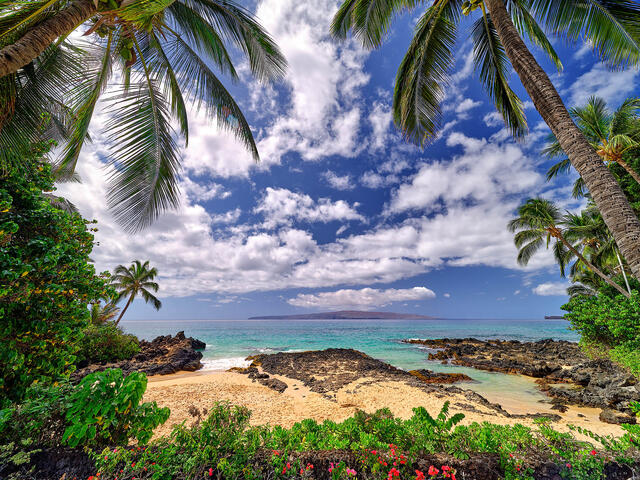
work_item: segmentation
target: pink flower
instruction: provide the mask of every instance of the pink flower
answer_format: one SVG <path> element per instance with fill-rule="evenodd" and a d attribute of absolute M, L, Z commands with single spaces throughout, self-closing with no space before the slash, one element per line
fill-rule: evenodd
<path fill-rule="evenodd" d="M 213 470 L 214 469 L 210 468 L 208 474 L 209 472 L 209 476 L 212 477 L 213 475 Z"/>

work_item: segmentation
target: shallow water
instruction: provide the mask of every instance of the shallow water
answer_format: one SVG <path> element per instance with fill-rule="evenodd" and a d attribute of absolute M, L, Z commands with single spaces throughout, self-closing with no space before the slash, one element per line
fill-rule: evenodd
<path fill-rule="evenodd" d="M 401 343 L 402 338 L 473 338 L 531 341 L 547 338 L 577 341 L 578 335 L 568 329 L 569 323 L 563 320 L 499 320 L 440 319 L 436 320 L 219 320 L 123 321 L 122 326 L 126 331 L 145 339 L 151 339 L 159 335 L 175 334 L 180 330 L 207 343 L 203 361 L 207 370 L 225 370 L 233 366 L 245 366 L 245 356 L 261 353 L 313 350 L 329 348 L 354 348 L 393 365 L 406 370 L 424 368 L 439 371 L 467 373 L 475 383 L 458 384 L 464 388 L 469 388 L 481 394 L 491 401 L 500 403 L 513 413 L 524 413 L 532 411 L 548 411 L 547 397 L 538 391 L 533 380 L 527 377 L 475 370 L 470 368 L 445 365 L 427 360 L 429 350 L 421 346 Z"/>

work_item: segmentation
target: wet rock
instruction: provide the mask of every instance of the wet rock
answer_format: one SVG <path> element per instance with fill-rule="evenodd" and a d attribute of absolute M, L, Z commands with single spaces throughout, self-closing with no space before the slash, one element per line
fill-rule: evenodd
<path fill-rule="evenodd" d="M 111 368 L 120 368 L 126 374 L 136 371 L 145 373 L 149 375 L 162 375 L 171 374 L 181 371 L 194 371 L 202 368 L 201 360 L 203 355 L 199 350 L 206 346 L 202 341 L 189 337 L 185 337 L 184 332 L 179 332 L 174 336 L 169 335 L 157 337 L 150 342 L 143 340 L 139 342 L 141 351 L 131 359 L 113 363 L 99 364 L 91 364 L 78 370 L 73 375 L 71 379 L 77 381 L 90 373 Z"/>
<path fill-rule="evenodd" d="M 287 384 L 284 382 L 275 378 L 258 378 L 258 382 L 280 393 L 284 392 L 287 388 Z"/>
<path fill-rule="evenodd" d="M 599 419 L 603 422 L 613 424 L 636 424 L 636 418 L 634 415 L 630 415 L 626 413 L 611 409 L 603 409 L 599 415 Z"/>

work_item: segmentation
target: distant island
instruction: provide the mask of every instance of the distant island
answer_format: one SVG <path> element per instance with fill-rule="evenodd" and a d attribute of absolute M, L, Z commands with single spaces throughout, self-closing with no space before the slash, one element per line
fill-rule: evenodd
<path fill-rule="evenodd" d="M 545 315 L 544 319 L 565 319 L 563 315 Z"/>
<path fill-rule="evenodd" d="M 432 319 L 436 317 L 404 313 L 382 312 L 361 311 L 349 310 L 343 310 L 345 311 L 326 312 L 307 314 L 281 315 L 269 316 L 259 316 L 249 317 L 249 319 L 417 319 Z"/>

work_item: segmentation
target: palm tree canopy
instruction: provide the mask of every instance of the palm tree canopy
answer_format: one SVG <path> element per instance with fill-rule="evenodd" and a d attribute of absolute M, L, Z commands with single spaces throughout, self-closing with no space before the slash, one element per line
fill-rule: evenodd
<path fill-rule="evenodd" d="M 37 129 L 32 128 L 42 111 L 49 112 L 61 128 L 60 138 L 66 142 L 56 166 L 61 180 L 73 173 L 80 151 L 89 138 L 89 127 L 99 99 L 103 100 L 110 119 L 107 125 L 110 161 L 114 168 L 109 183 L 108 203 L 120 224 L 131 231 L 146 227 L 164 210 L 175 207 L 179 200 L 177 183 L 180 171 L 180 158 L 175 123 L 184 141 L 188 143 L 188 122 L 186 105 L 191 102 L 242 142 L 257 161 L 259 156 L 251 129 L 241 110 L 212 67 L 236 83 L 238 76 L 229 48 L 234 49 L 246 57 L 252 73 L 259 81 L 272 81 L 285 75 L 286 63 L 277 46 L 249 11 L 232 0 L 112 0 L 95 3 L 88 27 L 90 42 L 58 42 L 18 71 L 0 78 L 0 142 L 11 147 L 0 159 L 4 163 L 15 161 L 30 144 Z M 22 3 L 11 2 L 0 7 L 0 48 L 11 47 L 24 36 L 84 0 L 36 0 Z M 113 78 L 123 79 L 121 85 L 114 85 Z"/>
<path fill-rule="evenodd" d="M 605 163 L 621 163 L 633 177 L 633 172 L 624 160 L 629 155 L 637 157 L 640 152 L 640 98 L 632 97 L 625 100 L 614 112 L 610 111 L 604 99 L 592 95 L 584 106 L 570 108 L 570 113 L 576 124 Z M 571 163 L 564 153 L 556 137 L 550 134 L 547 145 L 542 152 L 548 158 L 560 160 L 549 168 L 546 180 L 550 180 L 560 174 L 565 174 L 571 171 Z M 573 196 L 577 198 L 587 196 L 587 191 L 583 181 L 580 177 L 574 185 Z"/>
<path fill-rule="evenodd" d="M 142 262 L 136 259 L 129 267 L 122 265 L 117 266 L 111 280 L 111 285 L 115 288 L 118 294 L 114 303 L 119 303 L 123 298 L 128 297 L 132 299 L 139 295 L 144 299 L 146 303 L 151 303 L 156 310 L 160 309 L 162 305 L 160 300 L 155 297 L 151 292 L 157 293 L 159 286 L 154 280 L 158 273 L 156 268 L 150 268 L 149 261 Z"/>
<path fill-rule="evenodd" d="M 413 39 L 397 73 L 395 87 L 393 110 L 395 122 L 409 140 L 421 145 L 435 138 L 441 122 L 441 103 L 447 83 L 447 75 L 453 64 L 453 47 L 461 15 L 468 15 L 476 10 L 481 13 L 472 28 L 474 64 L 480 80 L 513 135 L 520 138 L 527 132 L 527 126 L 522 103 L 508 84 L 511 66 L 499 37 L 482 0 L 440 0 L 427 7 L 416 25 Z M 505 0 L 505 5 L 519 34 L 542 49 L 559 70 L 562 66 L 553 46 L 545 34 L 545 30 L 568 41 L 576 41 L 582 36 L 591 43 L 603 60 L 614 66 L 637 65 L 640 60 L 640 5 L 630 0 Z M 345 0 L 333 19 L 332 32 L 335 37 L 345 39 L 350 31 L 367 48 L 376 48 L 382 43 L 396 16 L 423 4 L 415 0 Z"/>

